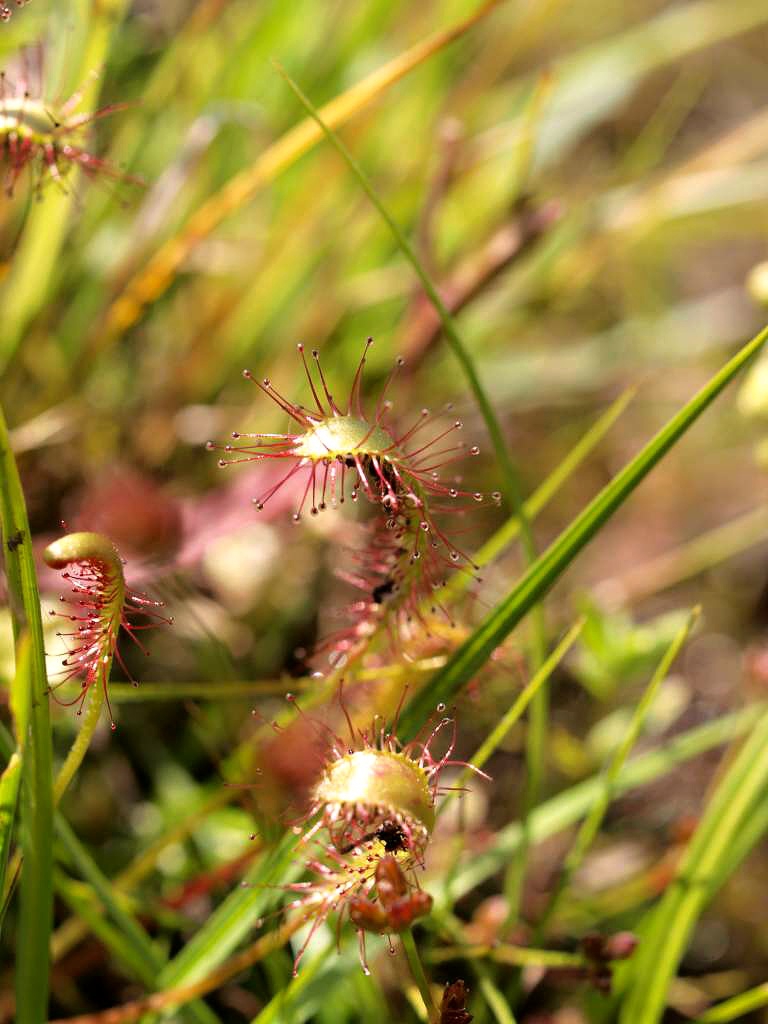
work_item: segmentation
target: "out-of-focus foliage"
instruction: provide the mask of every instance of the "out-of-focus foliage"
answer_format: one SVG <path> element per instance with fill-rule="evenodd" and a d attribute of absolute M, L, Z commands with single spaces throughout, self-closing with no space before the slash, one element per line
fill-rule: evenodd
<path fill-rule="evenodd" d="M 345 95 L 333 121 L 458 318 L 464 342 L 501 423 L 527 497 L 562 462 L 612 400 L 631 385 L 638 395 L 533 519 L 533 538 L 541 551 L 764 322 L 768 219 L 768 9 L 763 0 L 584 0 L 503 0 L 449 41 L 435 36 L 479 11 L 478 0 L 368 1 L 141 0 L 33 0 L 0 27 L 0 67 L 53 108 L 81 88 L 80 112 L 116 107 L 84 129 L 81 145 L 120 173 L 69 171 L 60 185 L 31 167 L 0 200 L 0 399 L 21 473 L 36 554 L 66 528 L 106 533 L 125 557 L 128 584 L 165 601 L 175 625 L 148 635 L 149 661 L 135 648 L 112 674 L 117 733 L 103 720 L 56 815 L 50 1019 L 94 1013 L 213 977 L 231 955 L 252 959 L 189 998 L 168 1020 L 334 1023 L 426 1019 L 405 959 L 369 936 L 370 979 L 362 975 L 348 926 L 338 955 L 331 929 L 319 929 L 294 980 L 291 963 L 301 942 L 272 911 L 304 869 L 289 829 L 314 764 L 308 726 L 280 742 L 250 714 L 286 721 L 285 691 L 324 705 L 334 729 L 334 689 L 307 675 L 303 653 L 336 628 L 350 592 L 333 571 L 347 568 L 365 503 L 290 523 L 301 493 L 286 489 L 258 515 L 250 500 L 275 479 L 265 463 L 219 468 L 204 443 L 240 431 L 284 431 L 286 418 L 241 374 L 245 366 L 299 403 L 310 399 L 294 345 L 320 348 L 333 394 L 346 394 L 367 336 L 374 336 L 362 389 L 371 409 L 398 354 L 406 360 L 388 394 L 402 428 L 449 401 L 480 456 L 457 468 L 466 490 L 492 492 L 503 485 L 471 393 L 406 260 L 346 166 L 321 136 L 290 135 L 305 114 L 272 62 L 276 59 L 320 108 Z M 612 957 L 588 935 L 665 934 L 688 869 L 706 871 L 711 904 L 695 907 L 683 960 L 670 938 L 653 997 L 692 1019 L 723 999 L 762 1021 L 759 997 L 738 997 L 765 978 L 763 767 L 719 752 L 755 725 L 766 686 L 766 357 L 695 425 L 594 540 L 542 605 L 548 651 L 579 614 L 587 618 L 577 643 L 551 677 L 538 805 L 526 819 L 532 735 L 525 720 L 505 732 L 487 766 L 490 776 L 440 814 L 422 878 L 436 905 L 415 936 L 438 1003 L 442 985 L 465 978 L 476 1023 L 584 1024 L 619 1019 L 653 973 L 647 952 L 624 960 L 612 995 L 604 991 Z M 525 557 L 509 545 L 482 572 L 483 581 L 408 637 L 408 662 L 380 651 L 357 666 L 362 714 L 391 717 L 403 693 L 438 670 L 523 573 Z M 536 632 L 526 619 L 458 698 L 459 757 L 468 761 L 537 672 Z M 694 604 L 702 605 L 701 623 L 643 717 L 637 752 L 620 771 L 606 818 L 543 930 L 538 927 L 579 822 L 604 794 L 601 770 L 624 742 L 645 687 Z M 0 863 L 10 851 L 3 922 L 0 1021 L 16 1019 L 11 961 L 21 914 L 13 889 L 15 768 L 0 778 Z M 480 506 L 450 524 L 463 550 L 477 551 L 512 511 Z M 18 678 L 10 613 L 0 609 L 0 680 L 6 700 Z M 55 765 L 60 766 L 80 726 L 71 709 L 51 703 Z M 56 609 L 63 583 L 38 560 L 44 612 Z M 44 635 L 51 679 L 63 655 L 47 616 Z M 755 789 L 754 802 L 737 814 L 738 797 Z M 16 740 L 1 736 L 5 764 Z"/>

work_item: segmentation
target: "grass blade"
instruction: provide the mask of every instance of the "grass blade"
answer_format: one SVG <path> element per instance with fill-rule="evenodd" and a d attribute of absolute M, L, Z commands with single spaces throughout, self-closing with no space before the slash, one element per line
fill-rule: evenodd
<path fill-rule="evenodd" d="M 0 326 L 0 369 L 4 369 L 12 359 L 23 337 L 26 326 L 43 307 L 55 282 L 61 274 L 61 251 L 78 195 L 77 175 L 66 191 L 51 188 L 44 203 L 32 205 L 30 214 L 2 290 L 3 317 Z M 89 73 L 103 65 L 113 36 L 117 32 L 127 0 L 113 1 L 81 16 L 88 27 L 88 34 L 75 82 L 83 87 L 83 100 L 78 112 L 92 111 L 95 106 L 99 84 L 99 79 L 88 80 Z"/>
<path fill-rule="evenodd" d="M 269 905 L 277 899 L 278 891 L 271 887 L 277 879 L 284 885 L 289 879 L 297 838 L 293 833 L 288 833 L 277 847 L 260 860 L 246 878 L 248 886 L 234 891 L 217 909 L 200 930 L 187 944 L 181 952 L 162 972 L 159 980 L 163 987 L 173 988 L 191 984 L 212 973 L 255 925 Z M 295 864 L 295 871 L 299 870 L 301 865 Z"/>
<path fill-rule="evenodd" d="M 28 634 L 24 634 L 17 645 L 17 661 L 14 679 L 11 684 L 10 707 L 16 740 L 16 749 L 10 751 L 10 756 L 0 779 L 0 895 L 7 891 L 6 875 L 17 809 L 24 753 L 24 743 L 28 728 L 31 686 L 30 679 L 30 646 Z M 7 908 L 7 901 L 3 899 L 0 911 L 0 926 Z"/>
<path fill-rule="evenodd" d="M 655 1024 L 664 1014 L 668 989 L 699 916 L 737 864 L 732 849 L 768 788 L 768 711 L 761 717 L 718 785 L 679 866 L 676 877 L 657 906 L 652 909 L 641 928 L 641 942 L 638 952 L 623 976 L 624 990 L 619 1020 L 624 1024 Z M 748 852 L 740 843 L 741 857 Z M 753 842 L 760 838 L 752 832 Z"/>
<path fill-rule="evenodd" d="M 725 1024 L 732 1021 L 743 1019 L 747 1013 L 768 1006 L 768 983 L 764 983 L 724 1001 L 706 1012 L 696 1019 L 692 1024 Z"/>
<path fill-rule="evenodd" d="M 537 936 L 541 935 L 556 909 L 559 902 L 597 835 L 612 800 L 617 780 L 622 768 L 639 737 L 646 718 L 661 685 L 685 643 L 700 614 L 700 609 L 695 607 L 675 636 L 661 660 L 635 709 L 623 740 L 611 759 L 604 773 L 602 789 L 581 826 L 571 849 L 567 855 L 536 931 Z"/>
<path fill-rule="evenodd" d="M 53 812 L 56 835 L 67 856 L 68 863 L 75 867 L 90 888 L 86 891 L 82 884 L 66 877 L 60 870 L 55 879 L 56 890 L 77 914 L 82 911 L 83 919 L 116 957 L 129 967 L 133 974 L 151 988 L 155 987 L 155 978 L 166 962 L 138 921 L 124 906 L 125 898 L 105 876 L 59 812 Z M 194 1019 L 203 1024 L 216 1024 L 219 1018 L 200 1001 L 191 1004 L 183 1019 Z M 15 755 L 12 738 L 0 723 L 0 755 L 10 762 Z M 62 860 L 59 849 L 57 859 Z"/>
<path fill-rule="evenodd" d="M 480 768 L 484 765 L 522 715 L 529 704 L 539 690 L 547 681 L 580 635 L 586 621 L 582 617 L 567 632 L 491 731 L 470 760 L 473 767 Z M 471 770 L 465 770 L 460 779 L 460 785 L 471 775 Z"/>
<path fill-rule="evenodd" d="M 399 733 L 406 740 L 412 738 L 438 702 L 449 702 L 491 655 L 495 649 L 548 591 L 585 546 L 727 385 L 760 350 L 768 339 L 767 327 L 736 354 L 656 435 L 593 500 L 527 571 L 522 578 L 448 662 L 410 702 L 403 711 L 399 725 Z"/>
<path fill-rule="evenodd" d="M 708 750 L 738 738 L 750 729 L 765 711 L 765 705 L 757 705 L 727 715 L 668 740 L 664 746 L 631 759 L 620 772 L 615 785 L 615 796 L 640 787 L 662 776 L 673 768 Z M 600 774 L 571 787 L 539 806 L 531 816 L 531 835 L 534 843 L 539 842 L 579 821 L 589 810 L 599 795 L 604 781 Z M 468 860 L 452 877 L 448 892 L 434 894 L 437 902 L 460 899 L 498 871 L 504 869 L 522 841 L 522 828 L 518 821 L 499 831 L 492 846 Z"/>
<path fill-rule="evenodd" d="M 29 637 L 28 697 L 30 708 L 22 773 L 21 842 L 24 864 L 21 878 L 16 973 L 17 999 L 16 1013 L 19 1024 L 38 1024 L 47 1017 L 49 953 L 53 893 L 52 774 L 51 735 L 40 602 L 24 497 L 3 414 L 0 409 L 0 518 L 13 629 L 17 647 L 17 666 L 22 659 L 21 638 L 27 632 Z"/>
<path fill-rule="evenodd" d="M 260 189 L 312 148 L 322 137 L 322 133 L 309 119 L 305 119 L 270 146 L 251 167 L 245 169 L 205 202 L 190 219 L 182 231 L 167 241 L 128 284 L 107 312 L 106 322 L 99 330 L 98 345 L 113 341 L 138 320 L 147 305 L 162 296 L 194 248 L 224 220 L 252 198 Z M 323 108 L 323 118 L 335 128 L 343 124 L 415 68 L 464 34 L 499 5 L 500 0 L 486 0 L 474 13 L 452 27 L 435 33 L 392 60 L 337 97 Z"/>

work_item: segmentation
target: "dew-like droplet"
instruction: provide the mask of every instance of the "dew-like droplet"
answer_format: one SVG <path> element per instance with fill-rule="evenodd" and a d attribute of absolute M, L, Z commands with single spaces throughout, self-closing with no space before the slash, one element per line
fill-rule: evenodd
<path fill-rule="evenodd" d="M 479 446 L 475 445 L 476 446 L 472 446 L 469 450 L 469 454 L 473 456 L 476 456 L 480 454 L 480 450 Z"/>
<path fill-rule="evenodd" d="M 442 713 L 446 710 L 446 706 L 445 703 L 441 702 L 436 705 L 436 710 L 438 713 Z"/>

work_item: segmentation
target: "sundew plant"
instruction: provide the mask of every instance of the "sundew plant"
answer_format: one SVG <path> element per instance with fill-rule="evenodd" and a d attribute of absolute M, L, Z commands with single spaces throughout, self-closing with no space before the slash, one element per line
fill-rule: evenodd
<path fill-rule="evenodd" d="M 766 45 L 768 9 L 762 0 L 660 2 L 447 0 L 320 4 L 315 0 L 141 0 L 8 1 L 0 9 L 0 1020 L 25 1024 L 305 1024 L 658 1024 L 768 1021 L 765 877 L 768 866 L 768 458 Z"/>

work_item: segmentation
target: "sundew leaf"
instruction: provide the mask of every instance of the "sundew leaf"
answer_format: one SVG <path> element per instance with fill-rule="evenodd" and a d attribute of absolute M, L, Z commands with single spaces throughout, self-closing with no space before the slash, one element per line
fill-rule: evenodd
<path fill-rule="evenodd" d="M 410 701 L 402 711 L 397 733 L 405 742 L 415 735 L 439 702 L 450 702 L 484 664 L 499 645 L 551 588 L 580 552 L 728 384 L 760 350 L 768 339 L 767 327 L 736 354 L 648 443 L 589 504 L 524 574 L 520 580 L 448 661 Z"/>
<path fill-rule="evenodd" d="M 47 194 L 45 204 L 31 204 L 29 216 L 2 288 L 3 315 L 0 324 L 0 368 L 5 369 L 15 354 L 23 337 L 25 327 L 42 308 L 61 271 L 61 251 L 78 195 L 78 189 L 71 184 L 66 190 L 53 189 Z M 94 107 L 100 82 L 92 77 L 91 72 L 103 64 L 127 6 L 127 0 L 113 0 L 110 4 L 92 9 L 83 3 L 79 20 L 73 11 L 68 15 L 72 23 L 87 26 L 87 35 L 82 44 L 81 64 L 73 70 L 73 86 L 82 87 L 81 113 Z M 66 38 L 61 26 L 58 38 Z"/>
<path fill-rule="evenodd" d="M 24 864 L 21 876 L 16 971 L 16 1018 L 19 1024 L 38 1024 L 47 1017 L 49 959 L 49 940 L 52 922 L 53 815 L 51 730 L 40 602 L 25 501 L 3 414 L 0 409 L 0 522 L 13 628 L 17 649 L 17 667 L 22 658 L 20 648 L 23 635 L 29 636 L 29 670 L 25 674 L 30 709 L 27 731 L 24 741 L 25 755 L 22 770 L 21 801 L 21 842 Z"/>
<path fill-rule="evenodd" d="M 465 376 L 483 418 L 519 524 L 527 557 L 533 561 L 533 549 L 529 526 L 522 499 L 517 471 L 511 459 L 500 423 L 478 375 L 474 362 L 457 329 L 456 322 L 441 297 L 436 285 L 401 228 L 380 197 L 360 165 L 309 98 L 280 65 L 275 65 L 307 112 L 342 158 L 392 234 L 399 248 L 412 267 L 424 291 L 440 320 L 445 337 Z"/>
<path fill-rule="evenodd" d="M 738 839 L 765 802 L 765 794 L 768 787 L 768 712 L 764 712 L 717 786 L 671 884 L 660 901 L 646 916 L 639 929 L 641 940 L 638 952 L 619 977 L 619 986 L 623 991 L 619 1021 L 623 1024 L 656 1024 L 664 1013 L 669 987 L 696 923 L 705 908 L 748 850 Z M 761 837 L 751 829 L 750 839 L 753 844 Z M 762 831 L 768 826 L 768 819 L 761 813 Z M 739 860 L 733 857 L 733 844 L 738 844 Z"/>

